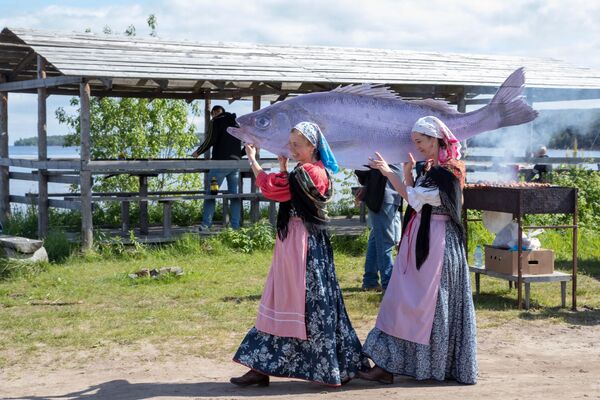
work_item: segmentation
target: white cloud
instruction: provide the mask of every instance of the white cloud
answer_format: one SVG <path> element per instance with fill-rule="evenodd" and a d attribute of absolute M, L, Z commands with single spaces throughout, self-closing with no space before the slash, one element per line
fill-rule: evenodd
<path fill-rule="evenodd" d="M 114 32 L 122 32 L 130 25 L 135 25 L 140 36 L 150 32 L 145 22 L 149 14 L 154 13 L 158 20 L 158 32 L 161 37 L 194 41 L 233 41 L 290 44 L 334 45 L 456 52 L 523 55 L 551 57 L 600 68 L 600 2 L 581 0 L 488 0 L 482 1 L 448 0 L 378 0 L 368 3 L 361 0 L 339 0 L 323 1 L 297 0 L 293 2 L 285 0 L 224 0 L 220 2 L 200 0 L 165 0 L 117 5 L 107 1 L 101 6 L 65 6 L 56 2 L 40 9 L 18 11 L 17 6 L 0 18 L 0 26 L 12 26 L 69 31 L 82 31 L 88 27 L 99 33 L 104 26 L 111 26 Z"/>

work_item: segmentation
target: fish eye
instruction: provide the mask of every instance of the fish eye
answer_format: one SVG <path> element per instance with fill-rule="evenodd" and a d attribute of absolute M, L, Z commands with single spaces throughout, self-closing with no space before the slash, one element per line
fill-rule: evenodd
<path fill-rule="evenodd" d="M 264 129 L 268 127 L 270 125 L 271 121 L 272 120 L 268 117 L 263 115 L 264 116 L 260 116 L 255 119 L 255 126 L 260 129 Z"/>

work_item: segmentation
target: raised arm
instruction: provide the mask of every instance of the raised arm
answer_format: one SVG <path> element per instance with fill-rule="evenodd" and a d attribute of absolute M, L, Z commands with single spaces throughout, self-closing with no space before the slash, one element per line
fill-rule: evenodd
<path fill-rule="evenodd" d="M 407 184 L 391 169 L 389 165 L 381 155 L 380 153 L 376 152 L 375 154 L 375 158 L 370 157 L 370 161 L 369 165 L 371 168 L 378 169 L 392 184 L 395 189 L 404 199 L 408 201 Z M 404 171 L 405 179 L 412 186 L 413 182 L 412 173 L 412 169 L 414 166 L 415 161 L 411 153 L 410 155 L 409 153 L 410 161 L 404 164 Z M 407 180 L 409 174 L 410 176 L 410 181 Z"/>

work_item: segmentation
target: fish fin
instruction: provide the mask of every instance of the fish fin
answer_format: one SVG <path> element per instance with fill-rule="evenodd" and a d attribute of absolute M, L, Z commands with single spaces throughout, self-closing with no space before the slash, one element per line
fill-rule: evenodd
<path fill-rule="evenodd" d="M 531 107 L 524 99 L 523 95 L 525 86 L 525 69 L 522 67 L 514 71 L 502 84 L 490 102 L 485 106 L 479 109 L 465 114 L 465 118 L 472 121 L 476 121 L 476 128 L 469 132 L 454 132 L 459 140 L 464 140 L 482 132 L 529 122 L 533 120 L 538 116 L 538 112 Z"/>
<path fill-rule="evenodd" d="M 449 103 L 445 101 L 428 98 L 429 99 L 411 100 L 409 101 L 410 103 L 422 106 L 429 107 L 435 110 L 440 111 L 447 114 L 457 114 L 459 113 L 456 109 L 449 105 Z"/>
<path fill-rule="evenodd" d="M 390 88 L 386 86 L 382 86 L 375 84 L 360 84 L 356 85 L 339 86 L 331 91 L 333 92 L 359 95 L 368 96 L 379 98 L 389 99 L 396 100 L 400 99 L 400 96 Z"/>
<path fill-rule="evenodd" d="M 538 116 L 538 112 L 531 107 L 525 100 L 524 94 L 525 84 L 525 71 L 524 67 L 520 67 L 511 74 L 502 84 L 486 108 L 489 108 L 491 112 L 495 112 L 500 117 L 501 123 L 500 127 L 516 125 L 529 122 L 533 120 Z"/>

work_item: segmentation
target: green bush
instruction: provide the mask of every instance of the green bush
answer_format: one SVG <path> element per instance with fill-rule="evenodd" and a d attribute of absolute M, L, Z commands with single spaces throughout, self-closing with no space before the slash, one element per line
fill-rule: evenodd
<path fill-rule="evenodd" d="M 36 207 L 30 206 L 25 209 L 16 207 L 12 209 L 11 214 L 3 226 L 3 233 L 10 235 L 31 238 L 37 238 L 38 220 Z"/>
<path fill-rule="evenodd" d="M 561 186 L 574 187 L 578 188 L 578 224 L 583 227 L 596 228 L 600 223 L 600 173 L 597 171 L 583 169 L 575 167 L 560 171 L 552 174 L 552 180 L 553 184 Z M 569 220 L 571 216 L 567 216 L 565 223 Z"/>
<path fill-rule="evenodd" d="M 256 250 L 268 249 L 273 247 L 275 240 L 275 233 L 273 227 L 266 221 L 263 220 L 249 227 L 236 230 L 228 228 L 219 233 L 217 237 L 224 245 L 230 248 L 238 250 L 244 253 L 250 253 Z"/>
<path fill-rule="evenodd" d="M 331 241 L 332 247 L 335 253 L 339 252 L 345 254 L 352 256 L 358 256 L 365 255 L 366 253 L 369 235 L 369 230 L 365 229 L 362 234 L 358 236 L 342 235 L 331 235 Z"/>
<path fill-rule="evenodd" d="M 64 261 L 75 251 L 77 247 L 75 243 L 69 242 L 68 238 L 64 231 L 60 230 L 51 230 L 48 235 L 44 240 L 44 246 L 48 254 L 49 261 L 59 263 Z"/>
<path fill-rule="evenodd" d="M 31 262 L 10 260 L 6 258 L 0 258 L 0 280 L 4 280 L 21 276 L 29 277 L 40 273 L 48 270 L 49 263 L 43 262 Z"/>
<path fill-rule="evenodd" d="M 202 253 L 204 246 L 204 241 L 199 240 L 197 235 L 193 234 L 184 234 L 178 238 L 175 242 L 169 245 L 168 251 L 174 255 L 192 255 Z"/>

